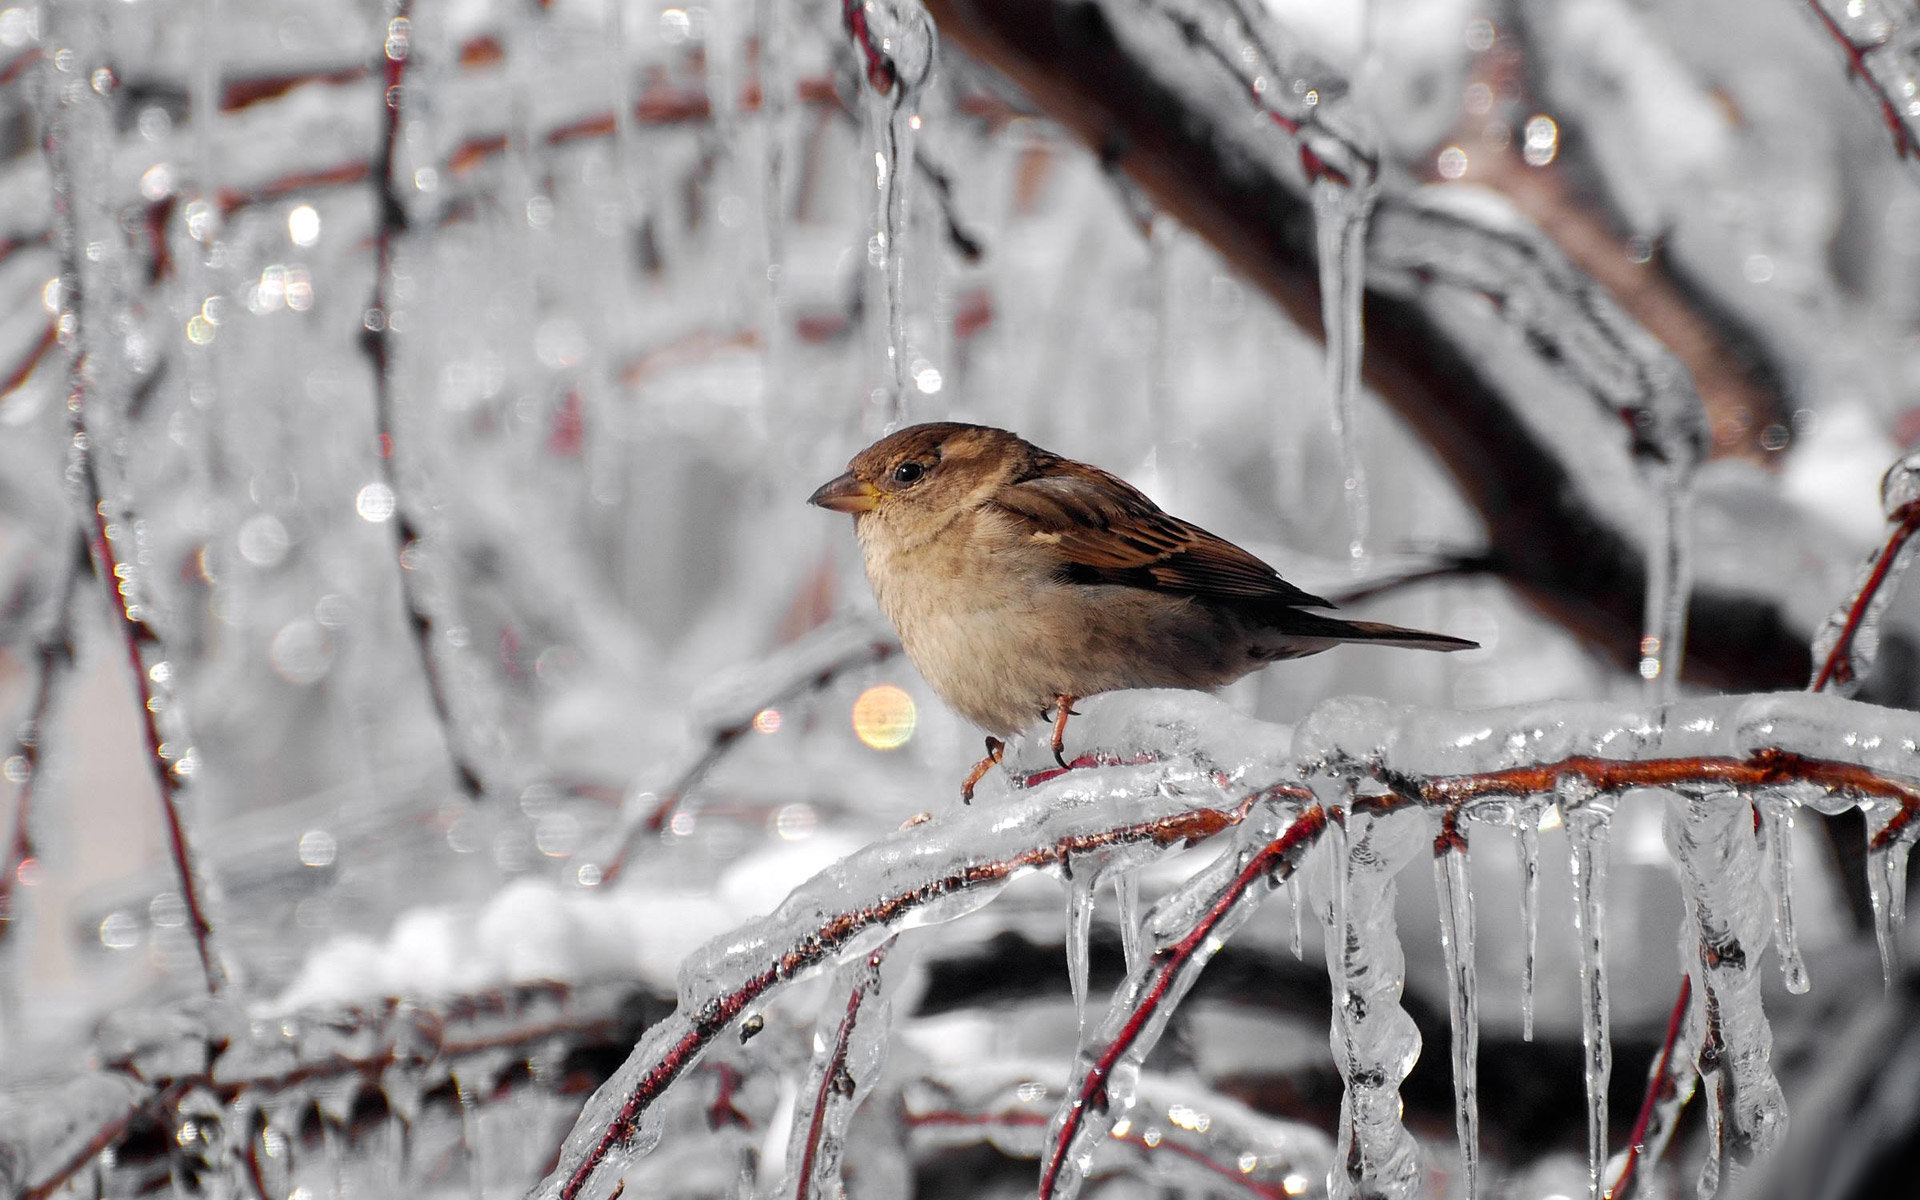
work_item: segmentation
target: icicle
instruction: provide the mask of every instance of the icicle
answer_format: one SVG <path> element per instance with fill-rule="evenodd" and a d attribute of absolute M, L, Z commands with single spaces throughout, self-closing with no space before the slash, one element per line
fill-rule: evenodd
<path fill-rule="evenodd" d="M 1349 812 L 1345 831 L 1346 853 L 1332 864 L 1335 919 L 1326 926 L 1328 968 L 1334 991 L 1332 1047 L 1344 1084 L 1337 1138 L 1338 1167 L 1327 1181 L 1333 1199 L 1411 1197 L 1417 1189 L 1420 1167 L 1417 1144 L 1401 1120 L 1400 1084 L 1417 1060 L 1421 1042 L 1417 1027 L 1400 1003 L 1404 980 L 1404 959 L 1395 923 L 1396 874 L 1428 844 L 1426 822 L 1416 813 L 1377 813 L 1359 809 Z"/>
<path fill-rule="evenodd" d="M 848 1123 L 878 1077 L 886 1056 L 892 1006 L 884 990 L 882 969 L 897 938 L 889 937 L 871 952 L 845 961 L 836 971 L 816 1027 L 812 1067 L 800 1092 L 787 1145 L 787 1174 L 779 1194 L 803 1200 L 844 1196 L 841 1167 Z"/>
<path fill-rule="evenodd" d="M 883 273 L 886 350 L 891 389 L 879 419 L 889 431 L 907 420 L 909 407 L 909 371 L 905 311 L 905 250 L 915 135 L 920 123 L 916 102 L 933 66 L 935 48 L 934 27 L 918 0 L 847 0 L 844 19 L 867 68 L 866 121 L 874 147 L 876 196 L 874 231 L 868 246 L 869 264 Z"/>
<path fill-rule="evenodd" d="M 1078 1025 L 1084 1030 L 1089 967 L 1089 937 L 1099 873 L 1091 864 L 1082 864 L 1078 871 L 1067 876 L 1066 949 L 1069 982 L 1075 1005 Z"/>
<path fill-rule="evenodd" d="M 1768 942 L 1769 905 L 1751 809 L 1737 792 L 1717 790 L 1693 797 L 1670 796 L 1665 825 L 1668 847 L 1679 870 L 1691 920 L 1691 936 L 1683 952 L 1699 1022 L 1700 1072 L 1720 1121 L 1715 1145 L 1743 1164 L 1769 1153 L 1786 1129 L 1785 1099 L 1770 1067 L 1772 1035 L 1762 1007 L 1759 960 Z"/>
<path fill-rule="evenodd" d="M 1477 1098 L 1478 1015 L 1474 951 L 1475 929 L 1474 911 L 1469 885 L 1467 847 L 1464 839 L 1444 848 L 1436 844 L 1434 867 L 1442 947 L 1447 960 L 1450 1027 L 1457 1127 L 1466 1197 L 1470 1200 L 1477 1195 L 1477 1171 L 1479 1144 Z"/>
<path fill-rule="evenodd" d="M 1613 801 L 1578 778 L 1566 777 L 1557 789 L 1568 829 L 1580 961 L 1583 1068 L 1587 1098 L 1590 1181 L 1590 1198 L 1600 1200 L 1607 1152 L 1608 1111 L 1607 1092 L 1612 1065 L 1603 932 L 1607 837 Z"/>
<path fill-rule="evenodd" d="M 1904 924 L 1907 863 L 1915 823 L 1910 822 L 1891 839 L 1883 838 L 1882 834 L 1903 809 L 1897 801 L 1872 801 L 1861 805 L 1868 826 L 1867 879 L 1875 929 L 1885 985 L 1891 990 L 1900 962 L 1900 943 Z"/>
<path fill-rule="evenodd" d="M 1883 511 L 1893 527 L 1884 545 L 1869 555 L 1848 598 L 1830 613 L 1812 642 L 1814 672 L 1811 691 L 1832 690 L 1850 696 L 1871 670 L 1879 649 L 1879 626 L 1901 578 L 1920 549 L 1920 485 L 1920 452 L 1915 452 L 1896 462 L 1883 478 L 1881 489 Z"/>
<path fill-rule="evenodd" d="M 1298 878 L 1289 881 L 1287 888 L 1291 911 L 1291 923 L 1290 948 L 1296 961 L 1304 961 L 1303 940 L 1304 911 L 1308 901 L 1302 891 Z"/>
<path fill-rule="evenodd" d="M 1804 994 L 1810 989 L 1810 981 L 1797 943 L 1792 898 L 1792 839 L 1794 802 L 1777 789 L 1761 793 L 1756 802 L 1762 817 L 1766 836 L 1774 905 L 1774 940 L 1785 985 L 1791 993 Z"/>
<path fill-rule="evenodd" d="M 1365 242 L 1375 193 L 1372 178 L 1345 181 L 1324 174 L 1312 183 L 1332 431 L 1339 448 L 1342 492 L 1348 525 L 1348 554 L 1357 566 L 1364 558 L 1369 525 L 1368 496 L 1355 425 L 1355 409 L 1359 389 L 1364 336 L 1362 314 L 1365 292 Z"/>
<path fill-rule="evenodd" d="M 1688 533 L 1691 461 L 1670 458 L 1649 468 L 1655 479 L 1661 518 L 1653 528 L 1648 551 L 1647 588 L 1639 670 L 1652 700 L 1663 701 L 1676 697 L 1681 668 L 1691 583 L 1690 537 Z"/>
<path fill-rule="evenodd" d="M 1120 924 L 1125 966 L 1130 976 L 1143 961 L 1143 949 L 1141 943 L 1141 914 L 1139 908 L 1139 892 L 1137 875 L 1123 866 L 1113 870 L 1113 884 L 1117 905 L 1117 918 Z"/>
<path fill-rule="evenodd" d="M 1534 986 L 1537 948 L 1539 877 L 1539 810 L 1531 805 L 1519 809 L 1516 843 L 1521 884 L 1520 913 L 1524 945 L 1521 979 L 1521 1010 L 1523 1040 L 1531 1042 L 1534 1036 L 1535 992 Z"/>

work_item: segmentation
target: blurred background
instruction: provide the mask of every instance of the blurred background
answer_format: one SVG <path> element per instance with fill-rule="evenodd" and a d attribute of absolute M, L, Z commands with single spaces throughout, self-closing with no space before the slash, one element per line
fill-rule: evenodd
<path fill-rule="evenodd" d="M 583 1096 L 670 1005 L 678 962 L 850 850 L 954 799 L 979 737 L 928 693 L 873 610 L 847 521 L 802 501 L 895 418 L 980 420 L 1109 469 L 1359 615 L 1474 637 L 1483 649 L 1445 657 L 1354 649 L 1277 666 L 1222 694 L 1238 713 L 1286 726 L 1334 694 L 1461 709 L 1640 696 L 1641 563 L 1659 525 L 1659 487 L 1591 364 L 1566 351 L 1592 319 L 1660 366 L 1700 429 L 1690 522 L 1699 662 L 1682 691 L 1804 687 L 1810 638 L 1886 533 L 1880 474 L 1920 440 L 1920 197 L 1910 111 L 1920 20 L 1906 4 L 1444 1 L 945 4 L 917 7 L 729 0 L 677 7 L 612 0 L 317 5 L 276 0 L 43 0 L 0 9 L 0 691 L 8 879 L 0 922 L 0 1037 L 8 1111 L 45 1113 L 0 1169 L 21 1195 L 85 1149 L 63 1182 L 84 1194 L 518 1194 L 544 1173 Z M 984 912 L 928 934 L 910 965 L 887 1096 L 847 1150 L 853 1195 L 1022 1195 L 1032 1184 L 1021 1146 L 900 1132 L 917 1086 L 946 1097 L 1060 1083 L 1075 1044 L 1058 886 L 1033 877 Z M 1797 827 L 1795 901 L 1816 989 L 1770 1004 L 1790 1107 L 1830 1106 L 1777 1179 L 1735 1179 L 1743 1194 L 1912 1195 L 1911 1000 L 1879 991 L 1854 817 Z M 1566 843 L 1546 831 L 1537 1038 L 1519 1037 L 1517 874 L 1505 830 L 1487 828 L 1477 856 L 1488 1195 L 1578 1195 L 1586 1182 Z M 1282 901 L 1223 952 L 1156 1069 L 1259 1120 L 1330 1126 L 1337 1097 L 1316 936 L 1297 959 Z M 1375 156 L 1381 231 L 1396 212 L 1452 209 L 1481 237 L 1431 243 L 1432 268 L 1369 275 L 1369 381 L 1350 434 L 1367 482 L 1366 552 L 1357 562 L 1319 330 L 1310 179 L 1270 113 L 1319 107 L 1324 127 Z M 819 993 L 802 991 L 687 1104 L 732 1112 L 668 1136 L 646 1195 L 743 1195 L 779 1180 L 772 1136 L 805 1060 Z M 1623 805 L 1614 840 L 1615 1145 L 1622 1140 L 1677 983 L 1679 899 L 1654 806 Z M 112 1086 L 236 1037 L 300 1063 L 393 1039 L 396 1011 L 433 1017 L 413 1076 L 187 1093 L 87 1145 L 127 1103 Z M 1456 1194 L 1442 960 L 1425 880 L 1402 881 L 1409 1001 L 1430 1048 L 1407 1086 L 1407 1119 L 1430 1149 L 1427 1195 Z M 1920 608 L 1910 592 L 1887 613 L 1864 698 L 1913 707 Z M 163 780 L 204 888 L 225 999 L 211 1009 L 162 801 Z M 1142 1161 L 1103 1175 L 1102 1196 L 1243 1194 L 1232 1184 Z M 1094 997 L 1120 978 L 1120 937 L 1105 899 L 1094 924 Z M 1108 88 L 1160 69 L 1171 102 Z M 1322 1188 L 1322 1176 L 1288 1167 L 1264 1196 Z M 1209 855 L 1149 875 L 1149 899 Z"/>

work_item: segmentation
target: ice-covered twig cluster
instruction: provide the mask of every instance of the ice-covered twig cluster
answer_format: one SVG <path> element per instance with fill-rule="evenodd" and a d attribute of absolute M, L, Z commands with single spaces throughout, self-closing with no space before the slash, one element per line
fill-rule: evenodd
<path fill-rule="evenodd" d="M 355 1121 L 372 1099 L 424 1143 L 427 1139 L 426 1109 L 459 1131 L 461 1110 L 534 1080 L 513 1068 L 535 1059 L 619 1046 L 650 1016 L 657 1002 L 629 983 L 583 987 L 528 985 L 439 998 L 311 1008 L 271 1018 L 249 1014 L 227 1000 L 203 1001 L 158 1012 L 130 1012 L 104 1029 L 98 1039 L 99 1069 L 47 1089 L 14 1090 L 0 1106 L 0 1183 L 21 1200 L 46 1200 L 95 1167 L 103 1151 L 120 1146 L 111 1166 L 128 1177 L 169 1173 L 168 1154 L 123 1145 L 131 1129 L 161 1127 L 179 1147 L 198 1156 L 201 1171 L 250 1179 L 257 1195 L 286 1194 L 269 1187 L 321 1167 L 335 1151 L 310 1145 L 319 1138 L 361 1137 Z M 481 1151 L 455 1133 L 453 1152 L 471 1157 Z"/>
<path fill-rule="evenodd" d="M 1145 947 L 1102 1019 L 1088 1029 L 1042 1151 L 1042 1196 L 1073 1195 L 1129 1109 L 1141 1064 L 1206 961 L 1314 845 L 1325 845 L 1315 907 L 1328 932 L 1335 1058 L 1346 1084 L 1332 1194 L 1407 1196 L 1417 1176 L 1418 1152 L 1399 1115 L 1398 1085 L 1418 1054 L 1418 1033 L 1398 1002 L 1404 971 L 1391 901 L 1397 874 L 1428 846 L 1436 859 L 1449 970 L 1463 1163 L 1477 1162 L 1472 897 L 1458 886 L 1476 825 L 1532 825 L 1551 809 L 1570 829 L 1582 964 L 1594 1195 L 1603 1183 L 1610 1042 L 1602 954 L 1605 945 L 1604 870 L 1613 808 L 1638 793 L 1670 796 L 1669 836 L 1688 892 L 1697 1062 L 1718 1122 L 1710 1169 L 1762 1157 L 1784 1129 L 1785 1109 L 1768 1063 L 1770 1038 L 1756 988 L 1758 963 L 1772 935 L 1791 942 L 1790 909 L 1772 903 L 1764 856 L 1784 852 L 1778 838 L 1757 842 L 1755 805 L 1867 810 L 1873 832 L 1869 850 L 1883 941 L 1891 945 L 1901 915 L 1894 901 L 1920 804 L 1920 747 L 1904 714 L 1822 695 L 1763 695 L 1645 706 L 1568 704 L 1517 711 L 1448 714 L 1357 700 L 1326 703 L 1294 734 L 1291 783 L 1258 788 L 1234 803 L 1236 777 L 1195 759 L 1084 768 L 1056 775 L 1004 807 L 946 813 L 868 847 L 797 890 L 773 915 L 716 941 L 682 966 L 680 1010 L 654 1030 L 586 1108 L 541 1196 L 609 1196 L 623 1169 L 660 1137 L 656 1108 L 665 1092 L 719 1037 L 796 980 L 840 961 L 856 965 L 842 994 L 849 1017 L 860 1011 L 861 963 L 879 939 L 974 911 L 1019 870 L 1057 868 L 1125 849 L 1164 848 L 1236 829 L 1217 860 L 1156 904 L 1140 924 Z M 846 1057 L 845 1036 L 819 1042 L 829 1061 Z"/>

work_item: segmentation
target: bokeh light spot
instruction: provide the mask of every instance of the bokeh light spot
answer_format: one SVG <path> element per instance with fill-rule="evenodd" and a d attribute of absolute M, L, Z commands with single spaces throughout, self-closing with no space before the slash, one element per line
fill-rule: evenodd
<path fill-rule="evenodd" d="M 296 246 L 309 247 L 316 243 L 320 235 L 321 223 L 317 210 L 310 205 L 302 204 L 289 211 L 287 221 L 289 238 Z"/>
<path fill-rule="evenodd" d="M 756 714 L 752 721 L 752 726 L 755 731 L 764 734 L 771 734 L 776 732 L 780 729 L 782 722 L 782 714 L 777 708 L 766 708 Z"/>
<path fill-rule="evenodd" d="M 880 750 L 892 750 L 904 745 L 912 736 L 917 720 L 917 711 L 912 697 L 899 687 L 889 684 L 880 684 L 869 688 L 858 697 L 852 708 L 852 721 L 856 736 L 869 747 Z"/>

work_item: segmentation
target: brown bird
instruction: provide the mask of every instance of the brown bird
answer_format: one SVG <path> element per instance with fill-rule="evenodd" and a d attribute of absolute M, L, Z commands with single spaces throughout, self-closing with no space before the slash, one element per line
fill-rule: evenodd
<path fill-rule="evenodd" d="M 1064 767 L 1063 733 L 1075 699 L 1131 687 L 1215 690 L 1275 660 L 1313 654 L 1345 642 L 1445 651 L 1477 647 L 1469 640 L 1374 622 L 1344 620 L 1307 611 L 1333 605 L 1286 582 L 1264 562 L 1235 545 L 1165 512 L 1141 492 L 1107 471 L 1050 453 L 998 428 L 942 422 L 900 429 L 855 455 L 847 472 L 814 491 L 808 503 L 853 515 L 869 579 L 910 660 L 945 703 L 987 731 L 987 754 L 963 783 L 963 799 L 1005 752 L 1001 737 L 1053 712 L 1052 751 Z"/>

